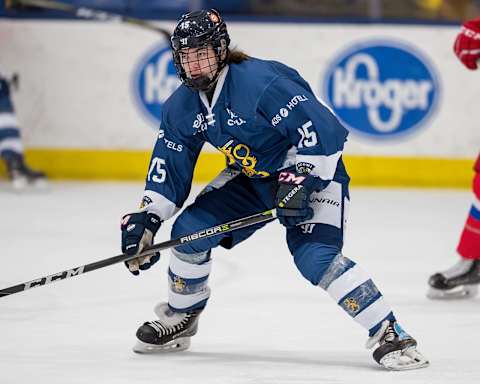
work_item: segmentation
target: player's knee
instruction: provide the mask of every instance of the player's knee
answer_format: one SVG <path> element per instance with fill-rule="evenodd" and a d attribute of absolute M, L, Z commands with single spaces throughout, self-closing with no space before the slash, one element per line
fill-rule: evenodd
<path fill-rule="evenodd" d="M 185 263 L 191 264 L 195 264 L 197 265 L 202 264 L 210 260 L 210 254 L 211 254 L 210 250 L 197 253 L 186 253 L 179 251 L 177 246 L 177 248 L 172 248 L 171 253 L 172 253 L 171 260 L 175 259 Z"/>
<path fill-rule="evenodd" d="M 205 228 L 209 227 L 210 224 L 184 211 L 175 221 L 172 227 L 171 236 L 172 239 L 180 238 L 187 235 Z M 212 248 L 211 239 L 197 239 L 197 240 L 175 247 L 176 250 L 182 254 L 195 254 L 208 252 Z"/>
<path fill-rule="evenodd" d="M 308 243 L 298 248 L 294 253 L 294 260 L 297 267 L 301 274 L 314 285 L 318 285 L 318 284 L 333 261 L 340 251 L 339 247 L 320 243 Z"/>

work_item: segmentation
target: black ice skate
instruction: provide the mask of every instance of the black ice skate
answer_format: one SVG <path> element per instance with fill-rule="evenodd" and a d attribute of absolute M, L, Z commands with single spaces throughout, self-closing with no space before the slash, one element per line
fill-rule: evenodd
<path fill-rule="evenodd" d="M 46 175 L 42 172 L 33 170 L 27 166 L 22 155 L 18 154 L 14 154 L 4 157 L 6 164 L 8 176 L 12 184 L 14 189 L 21 190 L 28 186 L 41 187 L 45 187 L 47 182 Z"/>
<path fill-rule="evenodd" d="M 160 319 L 144 323 L 137 331 L 137 343 L 133 348 L 134 352 L 141 353 L 148 353 L 171 352 L 182 351 L 188 349 L 190 345 L 190 337 L 196 334 L 198 326 L 198 317 L 203 310 L 198 310 L 184 313 L 174 312 L 170 309 L 167 303 L 160 303 L 155 308 L 155 312 Z"/>
<path fill-rule="evenodd" d="M 373 357 L 377 363 L 389 370 L 407 370 L 427 367 L 429 364 L 428 360 L 416 350 L 417 342 L 401 328 L 396 321 L 385 320 L 382 324 L 380 330 L 374 335 L 367 340 L 366 346 L 369 350 L 378 344 L 378 346 L 373 353 Z"/>
<path fill-rule="evenodd" d="M 470 298 L 476 296 L 478 291 L 478 285 L 480 282 L 480 260 L 472 260 L 462 259 L 448 270 L 435 274 L 430 277 L 428 282 L 430 286 L 427 296 L 432 299 L 455 299 Z"/>

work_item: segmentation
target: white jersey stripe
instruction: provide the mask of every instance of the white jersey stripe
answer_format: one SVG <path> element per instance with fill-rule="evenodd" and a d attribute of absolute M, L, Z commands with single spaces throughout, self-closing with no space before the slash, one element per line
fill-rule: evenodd
<path fill-rule="evenodd" d="M 460 57 L 467 55 L 475 55 L 480 54 L 480 49 L 476 49 L 470 50 L 465 49 L 461 51 L 460 52 Z"/>
<path fill-rule="evenodd" d="M 302 155 L 297 153 L 296 158 L 296 164 L 303 162 L 309 163 L 314 165 L 311 175 L 319 177 L 324 180 L 332 180 L 334 176 L 337 165 L 339 159 L 342 154 L 342 151 L 339 151 L 331 155 Z"/>
<path fill-rule="evenodd" d="M 162 195 L 154 191 L 150 190 L 145 190 L 144 195 L 152 200 L 152 203 L 143 208 L 143 210 L 153 213 L 157 215 L 164 221 L 168 219 L 176 213 L 178 212 L 179 208 L 171 201 Z"/>
<path fill-rule="evenodd" d="M 290 148 L 283 163 L 279 169 L 279 170 L 293 166 L 296 164 L 297 147 L 293 147 L 291 148 Z"/>

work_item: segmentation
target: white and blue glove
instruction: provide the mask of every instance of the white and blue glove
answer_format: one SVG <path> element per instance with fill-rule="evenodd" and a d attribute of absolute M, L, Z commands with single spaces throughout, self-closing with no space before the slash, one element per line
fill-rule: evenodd
<path fill-rule="evenodd" d="M 127 214 L 123 216 L 121 224 L 122 238 L 121 242 L 122 252 L 132 256 L 140 253 L 147 247 L 153 245 L 153 239 L 161 224 L 161 219 L 155 214 L 144 211 Z M 160 252 L 155 252 L 154 254 L 133 259 L 125 262 L 125 264 L 131 273 L 136 276 L 139 275 L 140 270 L 144 270 L 148 269 L 160 259 Z"/>

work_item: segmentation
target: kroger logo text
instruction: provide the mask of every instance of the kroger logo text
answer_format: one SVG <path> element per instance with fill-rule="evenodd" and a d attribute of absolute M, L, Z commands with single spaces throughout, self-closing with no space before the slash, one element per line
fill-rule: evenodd
<path fill-rule="evenodd" d="M 439 96 L 439 84 L 434 70 L 427 60 L 410 47 L 388 42 L 374 42 L 358 45 L 344 52 L 336 58 L 327 72 L 324 83 L 326 99 L 337 115 L 350 130 L 376 138 L 387 138 L 410 132 L 424 125 L 427 119 L 435 109 Z"/>
<path fill-rule="evenodd" d="M 139 62 L 134 70 L 132 86 L 136 104 L 142 112 L 154 126 L 156 128 L 160 127 L 161 112 L 163 104 L 167 99 L 180 84 L 174 67 L 170 48 L 163 44 L 157 46 L 145 55 Z"/>

